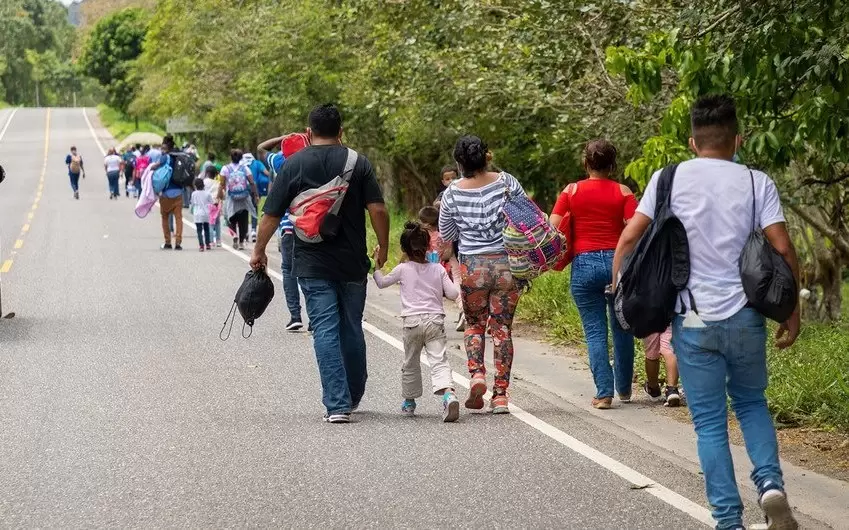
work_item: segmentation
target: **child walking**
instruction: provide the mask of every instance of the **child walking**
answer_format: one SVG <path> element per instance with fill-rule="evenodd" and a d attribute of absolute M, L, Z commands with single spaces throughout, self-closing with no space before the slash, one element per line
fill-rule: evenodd
<path fill-rule="evenodd" d="M 681 405 L 681 396 L 678 389 L 679 375 L 677 360 L 671 345 L 672 334 L 670 327 L 662 333 L 653 334 L 644 339 L 645 359 L 645 365 L 647 380 L 643 388 L 652 402 L 664 400 L 664 405 L 670 407 L 677 407 Z M 660 359 L 662 355 L 666 365 L 667 379 L 665 392 L 661 391 L 659 379 Z"/>
<path fill-rule="evenodd" d="M 190 202 L 195 222 L 200 251 L 212 250 L 210 230 L 210 207 L 213 203 L 212 198 L 208 192 L 204 190 L 204 180 L 197 177 L 194 181 L 194 188 L 195 190 L 192 194 Z"/>
<path fill-rule="evenodd" d="M 456 244 L 449 247 L 448 244 L 443 241 L 437 228 L 439 213 L 435 206 L 426 206 L 421 209 L 418 214 L 419 221 L 428 232 L 430 236 L 430 252 L 438 254 L 438 259 L 459 291 L 461 282 L 460 265 L 457 257 L 456 248 Z M 462 299 L 460 296 L 456 302 L 459 312 L 456 328 L 456 331 L 461 332 L 465 330 L 465 320 L 463 312 Z"/>
<path fill-rule="evenodd" d="M 459 417 L 459 403 L 452 385 L 452 373 L 447 356 L 447 339 L 444 326 L 445 313 L 442 300 L 444 296 L 455 301 L 461 293 L 450 280 L 444 269 L 437 263 L 428 263 L 427 256 L 430 246 L 430 237 L 427 230 L 415 222 L 407 222 L 400 239 L 401 248 L 409 260 L 395 267 L 387 276 L 377 269 L 374 273 L 374 281 L 381 290 L 400 282 L 403 326 L 404 359 L 401 384 L 403 401 L 401 410 L 405 415 L 413 416 L 416 408 L 416 399 L 423 395 L 420 355 L 424 347 L 430 368 L 433 393 L 441 397 L 443 422 L 456 422 Z"/>
<path fill-rule="evenodd" d="M 209 208 L 210 218 L 211 242 L 217 247 L 221 247 L 221 219 L 220 215 L 221 209 L 221 204 L 219 198 L 219 191 L 220 182 L 218 178 L 218 171 L 214 165 L 208 165 L 204 171 L 204 188 L 211 196 L 213 203 Z"/>

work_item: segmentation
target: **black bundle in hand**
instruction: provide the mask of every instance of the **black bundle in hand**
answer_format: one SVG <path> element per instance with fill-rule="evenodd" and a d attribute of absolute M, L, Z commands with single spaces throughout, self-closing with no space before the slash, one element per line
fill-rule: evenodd
<path fill-rule="evenodd" d="M 235 311 L 236 307 L 244 320 L 242 331 L 243 338 L 249 338 L 252 333 L 252 328 L 255 322 L 265 311 L 273 299 L 274 295 L 274 284 L 263 268 L 256 271 L 248 271 L 243 282 L 237 291 L 233 304 L 219 336 L 223 340 L 228 340 L 235 318 Z M 230 321 L 230 328 L 224 336 L 228 321 Z M 250 331 L 246 335 L 245 326 L 250 327 Z"/>

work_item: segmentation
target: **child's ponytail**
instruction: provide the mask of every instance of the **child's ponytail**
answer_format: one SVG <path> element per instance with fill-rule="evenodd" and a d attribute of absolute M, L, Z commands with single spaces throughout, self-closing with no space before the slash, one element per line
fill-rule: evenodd
<path fill-rule="evenodd" d="M 400 238 L 401 248 L 411 261 L 419 263 L 427 263 L 427 255 L 430 245 L 430 236 L 427 230 L 423 228 L 419 222 L 409 221 L 405 225 L 404 230 Z"/>

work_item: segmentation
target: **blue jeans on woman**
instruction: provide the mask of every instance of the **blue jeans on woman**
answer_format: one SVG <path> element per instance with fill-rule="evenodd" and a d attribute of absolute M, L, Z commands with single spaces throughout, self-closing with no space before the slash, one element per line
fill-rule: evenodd
<path fill-rule="evenodd" d="M 622 397 L 631 397 L 634 368 L 634 337 L 621 329 L 613 313 L 612 303 L 605 294 L 605 288 L 612 283 L 612 266 L 614 250 L 582 253 L 576 256 L 571 266 L 571 291 L 580 315 L 587 343 L 590 367 L 596 387 L 596 398 L 613 398 L 614 390 Z M 608 317 L 613 337 L 613 368 L 611 368 L 608 344 Z"/>
<path fill-rule="evenodd" d="M 80 173 L 69 173 L 70 182 L 72 190 L 75 193 L 79 191 L 79 187 Z"/>
<path fill-rule="evenodd" d="M 350 413 L 358 405 L 364 394 L 367 378 L 366 347 L 362 321 L 367 289 L 367 280 L 349 282 L 315 278 L 297 278 L 305 297 L 308 316 L 313 329 L 313 340 L 323 391 L 323 402 L 328 414 Z"/>
<path fill-rule="evenodd" d="M 119 171 L 112 171 L 107 173 L 107 176 L 110 193 L 113 196 L 119 196 L 120 192 L 119 185 L 120 175 Z"/>
<path fill-rule="evenodd" d="M 783 480 L 780 466 L 776 434 L 765 396 L 767 385 L 766 345 L 767 331 L 764 317 L 752 309 L 746 308 L 726 320 L 705 323 L 705 327 L 689 328 L 684 326 L 684 318 L 679 316 L 673 323 L 673 345 L 697 436 L 697 445 L 700 462 L 705 479 L 707 497 L 719 530 L 742 527 L 743 506 L 738 489 L 729 445 L 727 397 L 731 397 L 731 406 L 740 424 L 747 452 L 753 465 L 751 478 L 760 493 L 773 489 L 783 490 Z"/>

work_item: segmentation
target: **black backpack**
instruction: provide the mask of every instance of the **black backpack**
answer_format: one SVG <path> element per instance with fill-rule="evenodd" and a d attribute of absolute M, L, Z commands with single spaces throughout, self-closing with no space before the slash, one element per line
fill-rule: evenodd
<path fill-rule="evenodd" d="M 620 326 L 625 330 L 640 338 L 665 331 L 674 317 L 676 304 L 681 292 L 687 287 L 690 275 L 690 251 L 685 227 L 671 211 L 671 193 L 677 164 L 663 168 L 658 181 L 654 219 L 630 255 L 626 256 L 614 298 L 614 310 Z M 691 309 L 696 310 L 694 302 L 690 294 Z"/>
<path fill-rule="evenodd" d="M 739 262 L 739 268 L 742 283 L 749 305 L 766 317 L 780 323 L 785 323 L 790 317 L 798 304 L 798 289 L 796 280 L 790 267 L 785 260 L 768 242 L 762 230 L 758 229 L 755 218 L 756 214 L 756 198 L 753 174 L 750 170 L 753 196 L 752 209 L 752 230 L 744 247 Z"/>
<path fill-rule="evenodd" d="M 243 339 L 251 336 L 254 323 L 265 311 L 273 299 L 275 292 L 273 281 L 269 277 L 264 269 L 252 270 L 247 273 L 235 296 L 234 302 L 219 335 L 222 340 L 227 340 L 231 332 L 237 308 L 244 321 L 242 332 Z M 224 334 L 229 320 L 231 328 Z M 251 328 L 246 332 L 245 327 Z"/>
<path fill-rule="evenodd" d="M 171 182 L 176 185 L 183 187 L 192 187 L 195 176 L 195 157 L 188 153 L 178 151 L 169 153 L 171 160 L 172 173 Z"/>

